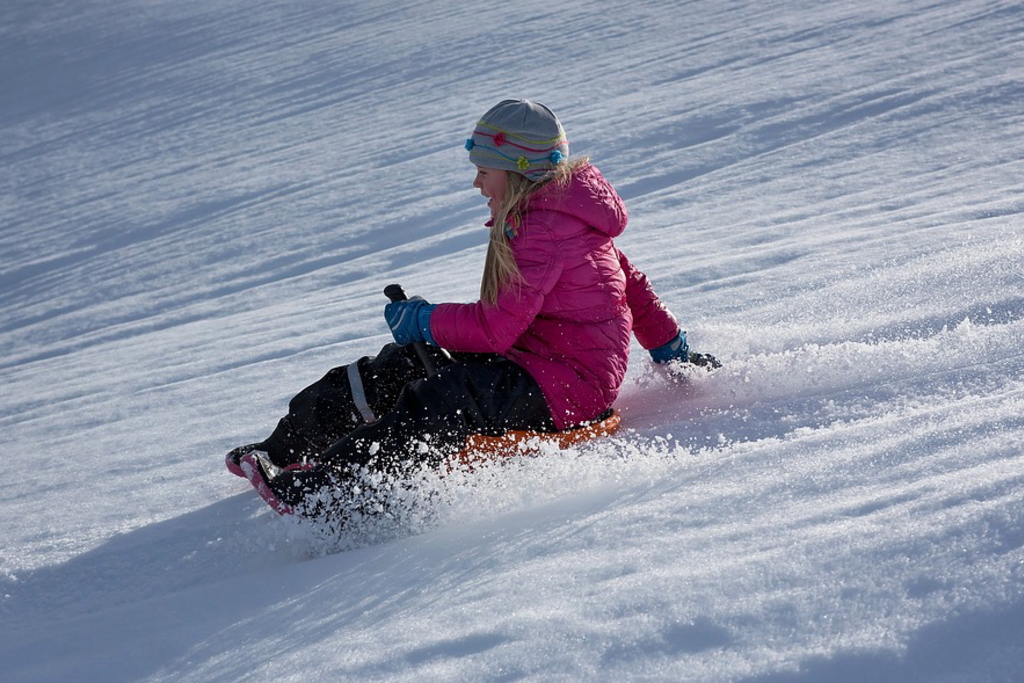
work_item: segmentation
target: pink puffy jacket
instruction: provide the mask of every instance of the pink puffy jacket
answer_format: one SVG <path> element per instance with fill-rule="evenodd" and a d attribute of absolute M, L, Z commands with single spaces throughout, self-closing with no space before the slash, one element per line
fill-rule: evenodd
<path fill-rule="evenodd" d="M 556 425 L 561 429 L 595 418 L 614 403 L 626 371 L 631 331 L 646 350 L 667 343 L 680 331 L 675 319 L 654 293 L 645 275 L 633 266 L 612 242 L 626 227 L 627 215 L 623 202 L 595 167 L 587 165 L 578 170 L 565 188 L 550 183 L 534 195 L 522 217 L 522 223 L 511 243 L 522 280 L 519 286 L 511 286 L 501 293 L 496 304 L 439 304 L 431 316 L 431 332 L 439 346 L 455 351 L 499 353 L 525 368 L 537 382 L 543 392 Z"/>

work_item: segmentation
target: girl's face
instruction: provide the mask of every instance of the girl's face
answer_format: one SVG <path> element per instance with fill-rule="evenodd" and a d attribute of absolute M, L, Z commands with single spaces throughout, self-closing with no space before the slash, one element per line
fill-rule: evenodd
<path fill-rule="evenodd" d="M 493 219 L 507 192 L 508 182 L 507 171 L 477 166 L 477 172 L 473 186 L 479 189 L 482 195 L 488 198 L 488 205 Z"/>

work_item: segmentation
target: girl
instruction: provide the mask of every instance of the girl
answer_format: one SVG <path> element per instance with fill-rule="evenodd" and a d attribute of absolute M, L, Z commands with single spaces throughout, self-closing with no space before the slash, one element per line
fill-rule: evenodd
<path fill-rule="evenodd" d="M 357 497 L 365 498 L 367 475 L 404 475 L 423 465 L 436 466 L 463 447 L 469 434 L 516 430 L 557 431 L 593 421 L 610 409 L 625 376 L 631 333 L 658 363 L 683 362 L 711 368 L 719 366 L 713 356 L 691 353 L 675 318 L 655 295 L 647 279 L 612 243 L 627 224 L 626 207 L 610 185 L 586 159 L 570 161 L 568 143 L 560 122 L 547 106 L 526 100 L 504 100 L 484 114 L 465 144 L 477 172 L 473 185 L 488 199 L 490 236 L 478 302 L 469 304 L 430 304 L 421 299 L 394 301 L 385 307 L 385 318 L 396 340 L 378 355 L 332 371 L 291 400 L 288 414 L 267 441 L 238 448 L 227 455 L 228 468 L 247 477 L 275 510 L 310 517 L 342 517 L 360 507 Z M 414 349 L 426 347 L 441 369 L 429 376 Z"/>

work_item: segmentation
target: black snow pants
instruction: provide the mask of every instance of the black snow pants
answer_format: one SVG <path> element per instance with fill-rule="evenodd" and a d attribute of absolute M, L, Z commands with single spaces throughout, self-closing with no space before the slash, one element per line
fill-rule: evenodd
<path fill-rule="evenodd" d="M 354 467 L 367 466 L 391 473 L 402 473 L 424 464 L 435 466 L 464 446 L 468 436 L 475 433 L 500 434 L 510 429 L 548 431 L 556 430 L 542 392 L 532 377 L 518 365 L 497 354 L 454 353 L 449 362 L 436 347 L 427 347 L 440 369 L 430 377 L 411 345 L 388 344 L 375 356 L 361 358 L 353 364 L 332 369 L 325 376 L 296 395 L 274 432 L 259 445 L 279 468 L 302 462 L 314 462 L 336 476 Z"/>

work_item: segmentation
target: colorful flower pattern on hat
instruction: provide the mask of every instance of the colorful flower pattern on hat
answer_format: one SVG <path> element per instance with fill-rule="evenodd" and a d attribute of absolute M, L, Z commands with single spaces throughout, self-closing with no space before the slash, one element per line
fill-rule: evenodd
<path fill-rule="evenodd" d="M 533 180 L 541 180 L 560 164 L 568 160 L 569 146 L 564 130 L 554 113 L 544 105 L 526 100 L 505 100 L 488 111 L 477 124 L 470 139 L 466 141 L 466 148 L 469 152 L 471 162 L 480 167 L 501 169 L 522 174 Z"/>

